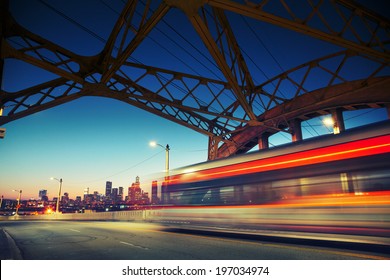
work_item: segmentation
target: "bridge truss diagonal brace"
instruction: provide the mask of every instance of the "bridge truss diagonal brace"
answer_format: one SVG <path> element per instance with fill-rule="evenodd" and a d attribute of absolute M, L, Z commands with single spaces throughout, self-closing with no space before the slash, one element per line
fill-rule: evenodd
<path fill-rule="evenodd" d="M 273 13 L 263 10 L 263 6 L 264 6 L 271 1 L 262 1 L 265 2 L 258 5 L 249 0 L 244 2 L 245 4 L 230 0 L 209 0 L 207 5 L 233 12 L 259 20 L 266 22 L 301 33 L 303 33 L 312 37 L 332 43 L 353 51 L 371 56 L 390 63 L 390 54 L 388 50 L 378 50 L 369 45 L 373 42 L 356 42 L 342 35 L 342 33 L 332 31 L 326 32 L 297 19 L 291 19 L 277 15 Z M 374 13 L 356 4 L 352 1 L 340 0 L 324 0 L 319 3 L 332 2 L 338 4 L 351 11 L 354 16 L 365 20 L 371 20 L 377 23 L 378 28 L 384 28 L 385 33 L 390 25 L 389 20 L 381 17 Z M 344 28 L 350 28 L 351 23 L 347 21 Z M 388 45 L 388 41 L 380 42 L 381 47 L 382 46 Z M 313 7 L 312 15 L 315 10 L 319 7 Z M 357 36 L 362 37 L 358 33 Z"/>
<path fill-rule="evenodd" d="M 3 125 L 10 122 L 45 110 L 73 101 L 83 96 L 86 96 L 81 92 L 76 93 L 78 94 L 73 94 L 61 97 L 62 98 L 55 99 L 51 101 L 44 104 L 40 104 L 39 106 L 33 106 L 19 112 L 15 112 L 15 113 L 10 115 L 0 116 L 0 125 Z M 21 104 L 16 105 L 19 107 L 20 105 Z"/>
<path fill-rule="evenodd" d="M 0 24 L 0 90 L 3 90 L 3 74 L 4 60 L 2 47 L 5 42 L 5 36 L 7 28 L 7 23 L 6 18 L 8 11 L 9 7 L 8 1 L 0 1 L 0 17 L 1 15 Z M 0 103 L 0 117 L 2 114 L 2 108 Z"/>
<path fill-rule="evenodd" d="M 30 31 L 22 26 L 13 18 L 11 14 L 6 13 L 5 18 L 2 19 L 2 25 L 4 29 L 1 34 L 1 59 L 14 58 L 25 62 L 53 73 L 61 77 L 83 84 L 84 82 L 84 77 L 90 73 L 96 71 L 96 56 L 85 56 L 79 55 Z M 18 47 L 13 46 L 7 39 L 12 37 L 18 37 L 23 44 Z"/>
<path fill-rule="evenodd" d="M 144 39 L 152 30 L 165 15 L 169 11 L 170 7 L 163 2 L 148 20 L 144 24 L 140 26 L 135 36 L 127 46 L 123 52 L 119 53 L 117 57 L 113 59 L 113 63 L 109 66 L 108 65 L 108 70 L 103 73 L 102 80 L 101 78 L 102 83 L 107 83 L 115 73 L 142 42 Z M 117 22 L 117 25 L 110 37 L 111 37 L 108 43 L 109 44 L 105 49 L 112 51 L 113 47 L 111 47 L 113 41 L 116 37 L 118 35 L 118 31 L 116 30 L 121 24 Z"/>
<path fill-rule="evenodd" d="M 251 119 L 253 120 L 257 119 L 252 109 L 246 100 L 241 88 L 238 83 L 238 82 L 225 59 L 218 46 L 215 42 L 207 27 L 199 15 L 196 15 L 190 18 L 191 22 L 208 49 L 211 54 L 220 68 L 223 74 L 226 78 L 238 100 L 240 104 Z"/>
<path fill-rule="evenodd" d="M 176 122 L 184 126 L 194 129 L 192 125 L 180 118 L 180 114 L 177 113 L 181 111 L 203 123 L 207 124 L 208 130 L 201 129 L 197 126 L 197 131 L 203 134 L 209 135 L 212 133 L 210 127 L 216 127 L 220 130 L 225 132 L 227 130 L 224 127 L 217 124 L 212 120 L 207 119 L 200 114 L 198 114 L 198 111 L 206 114 L 206 112 L 182 105 L 159 96 L 153 92 L 134 83 L 132 86 L 136 89 L 138 93 L 142 94 L 143 96 L 138 95 L 133 93 L 127 92 L 125 96 L 128 96 L 124 99 L 122 98 L 121 100 L 136 100 L 135 104 L 142 104 L 142 108 L 148 107 L 150 112 L 165 118 L 168 118 L 168 116 Z M 163 109 L 158 110 L 152 106 L 153 101 L 161 105 Z M 175 108 L 175 110 L 172 110 L 172 115 L 168 114 L 164 107 Z"/>
<path fill-rule="evenodd" d="M 219 9 L 214 9 L 214 11 L 217 16 L 215 22 L 225 34 L 227 38 L 226 42 L 229 48 L 228 52 L 235 56 L 230 59 L 231 61 L 230 66 L 225 57 L 224 50 L 218 44 L 212 35 L 206 23 L 198 13 L 201 8 L 205 5 L 207 1 L 203 0 L 189 1 L 165 0 L 167 4 L 179 8 L 187 15 L 191 23 L 222 72 L 230 86 L 238 101 L 251 120 L 256 120 L 256 117 L 250 105 L 246 99 L 246 94 L 244 88 L 250 93 L 253 89 L 254 85 L 248 69 L 238 46 L 237 42 L 225 16 L 223 11 Z M 224 34 L 218 34 L 217 38 L 220 37 Z M 234 72 L 238 72 L 240 74 L 235 74 Z M 233 64 L 237 62 L 237 66 Z"/>
<path fill-rule="evenodd" d="M 212 160 L 216 159 L 217 155 L 218 147 L 218 142 L 215 137 L 211 136 L 209 137 L 208 146 L 208 160 Z"/>
<path fill-rule="evenodd" d="M 205 135 L 211 137 L 213 136 L 212 132 L 202 128 L 193 123 L 188 122 L 188 119 L 180 118 L 178 113 L 180 110 L 179 110 L 169 102 L 164 102 L 160 98 L 157 103 L 164 104 L 163 107 L 169 107 L 170 109 L 174 109 L 170 115 L 165 109 L 161 110 L 151 106 L 151 100 L 146 97 L 141 97 L 138 95 L 123 91 L 115 91 L 108 88 L 104 87 L 99 88 L 94 85 L 88 85 L 88 96 L 96 96 L 112 98 L 133 106 L 153 114 L 159 116 L 200 133 Z M 206 119 L 194 112 L 190 110 L 182 110 L 180 112 L 185 112 L 188 116 L 196 119 L 204 124 L 208 127 L 214 126 L 213 122 Z M 118 78 L 116 75 L 112 78 Z M 147 89 L 144 93 L 147 94 Z M 143 93 L 141 91 L 138 93 Z"/>
<path fill-rule="evenodd" d="M 127 30 L 123 36 L 121 44 L 118 50 L 119 55 L 122 51 L 123 45 L 123 40 L 126 36 L 130 28 L 131 22 L 131 18 L 135 12 L 137 1 L 128 1 L 121 13 L 112 31 L 100 56 L 99 64 L 102 65 L 103 72 L 107 71 L 109 64 L 111 61 L 112 54 L 115 48 L 115 44 L 119 34 L 124 26 L 126 25 Z"/>

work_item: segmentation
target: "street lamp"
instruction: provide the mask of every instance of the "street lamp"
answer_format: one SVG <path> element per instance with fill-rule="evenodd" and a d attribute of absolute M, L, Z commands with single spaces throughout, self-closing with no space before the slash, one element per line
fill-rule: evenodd
<path fill-rule="evenodd" d="M 18 210 L 20 207 L 21 196 L 22 190 L 12 190 L 15 192 L 19 192 L 17 201 L 16 214 L 17 216 L 18 214 Z"/>
<path fill-rule="evenodd" d="M 56 212 L 58 215 L 59 211 L 60 202 L 61 194 L 62 182 L 63 182 L 62 178 L 60 179 L 59 179 L 52 177 L 51 180 L 55 180 L 59 182 L 60 183 L 59 186 L 59 194 L 57 199 L 56 208 Z"/>
<path fill-rule="evenodd" d="M 169 195 L 168 193 L 167 201 L 165 201 L 165 191 L 166 191 L 168 186 L 169 172 L 169 152 L 170 148 L 168 144 L 164 147 L 164 146 L 154 141 L 152 141 L 151 143 L 150 141 L 150 146 L 154 147 L 159 146 L 166 150 L 166 155 L 165 174 L 165 181 L 163 186 L 165 186 L 161 188 L 166 190 L 164 191 L 163 189 L 161 194 L 162 196 L 162 201 L 166 203 L 170 200 Z"/>
<path fill-rule="evenodd" d="M 333 118 L 329 117 L 327 117 L 322 120 L 322 121 L 325 126 L 329 126 L 332 127 L 334 126 L 334 122 Z"/>
<path fill-rule="evenodd" d="M 168 177 L 169 174 L 169 152 L 170 148 L 168 144 L 164 148 L 164 146 L 154 141 L 152 141 L 151 143 L 150 141 L 150 146 L 154 147 L 159 146 L 163 148 L 164 150 L 165 148 L 166 153 L 166 161 L 165 170 Z"/>

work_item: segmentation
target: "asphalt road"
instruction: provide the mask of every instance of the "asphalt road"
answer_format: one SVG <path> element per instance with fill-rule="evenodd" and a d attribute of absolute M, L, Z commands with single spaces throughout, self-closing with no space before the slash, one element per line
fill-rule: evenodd
<path fill-rule="evenodd" d="M 156 224 L 150 224 L 123 222 L 38 221 L 9 221 L 0 223 L 0 233 L 1 259 L 52 260 L 185 260 L 233 260 L 237 259 L 266 260 L 324 260 L 389 259 L 389 257 L 372 253 L 341 249 L 318 247 L 303 245 L 287 244 L 240 238 L 233 238 L 225 236 L 210 236 L 188 232 L 184 233 L 170 230 Z"/>

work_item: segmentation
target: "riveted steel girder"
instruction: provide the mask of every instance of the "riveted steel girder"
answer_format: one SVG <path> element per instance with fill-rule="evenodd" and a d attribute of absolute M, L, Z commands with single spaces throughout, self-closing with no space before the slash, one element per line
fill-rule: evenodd
<path fill-rule="evenodd" d="M 101 52 L 92 56 L 79 55 L 26 29 L 16 22 L 8 12 L 7 1 L 1 1 L 1 45 L 0 72 L 6 59 L 14 59 L 28 63 L 54 74 L 57 78 L 13 93 L 1 87 L 0 108 L 4 113 L 0 118 L 0 125 L 85 96 L 99 96 L 113 98 L 170 120 L 204 134 L 209 137 L 209 160 L 248 151 L 263 133 L 271 134 L 286 128 L 289 122 L 327 113 L 332 109 L 342 108 L 346 110 L 358 107 L 387 106 L 389 102 L 389 79 L 388 74 L 390 59 L 389 19 L 380 16 L 351 1 L 343 0 L 300 1 L 306 8 L 297 10 L 297 1 L 276 0 L 262 1 L 204 0 L 188 0 L 135 1 L 129 0 L 124 5 Z M 285 29 L 296 31 L 341 47 L 339 52 L 326 55 L 292 68 L 261 83 L 256 83 L 244 57 L 242 47 L 238 43 L 234 27 L 228 17 L 231 13 L 276 25 Z M 141 45 L 173 7 L 183 11 L 222 74 L 224 79 L 214 79 L 201 75 L 194 75 L 132 62 L 131 56 Z M 370 71 L 358 80 L 349 78 L 348 71 L 359 58 L 371 66 Z M 338 26 L 332 23 L 337 16 Z"/>
<path fill-rule="evenodd" d="M 283 129 L 289 126 L 289 121 L 300 120 L 304 120 L 325 114 L 329 114 L 331 110 L 338 109 L 347 110 L 353 108 L 371 108 L 375 103 L 375 106 L 384 107 L 389 106 L 390 102 L 390 77 L 371 79 L 368 84 L 367 81 L 355 81 L 316 90 L 284 103 L 269 110 L 259 117 L 260 122 L 262 120 L 264 124 L 257 126 L 252 126 L 248 125 L 242 130 L 232 136 L 229 143 L 225 143 L 218 148 L 218 153 L 213 159 L 226 157 L 231 155 L 243 153 L 248 151 L 258 144 L 258 140 L 264 132 L 270 135 L 279 132 L 278 128 Z"/>
<path fill-rule="evenodd" d="M 2 49 L 3 44 L 5 44 L 6 33 L 7 27 L 7 19 L 8 5 L 8 1 L 1 1 L 0 4 L 0 14 L 1 18 L 0 23 L 0 48 Z M 4 58 L 3 52 L 1 50 L 0 61 L 0 88 L 2 89 L 3 76 Z M 0 111 L 2 111 L 2 107 L 0 105 Z"/>
<path fill-rule="evenodd" d="M 287 2 L 282 0 L 268 1 L 261 1 L 258 4 L 254 1 L 245 1 L 244 4 L 237 1 L 227 0 L 209 0 L 208 5 L 241 14 L 250 17 L 299 32 L 343 47 L 351 50 L 378 58 L 388 62 L 390 61 L 389 42 L 378 37 L 379 30 L 383 29 L 388 31 L 390 27 L 389 20 L 369 10 L 353 1 L 344 0 L 328 1 L 320 1 L 316 4 L 312 1 L 308 1 L 312 7 L 305 16 L 298 16 L 299 13 L 293 10 L 293 4 L 287 4 Z M 367 27 L 371 34 L 370 38 L 364 40 L 360 30 L 353 30 L 355 37 L 354 39 L 349 39 L 346 30 L 353 29 L 352 24 L 352 20 L 358 18 L 365 21 L 371 21 L 376 23 L 376 27 L 372 28 Z M 330 5 L 334 10 L 334 14 L 340 17 L 344 23 L 344 27 L 337 29 L 332 28 L 331 22 L 335 20 L 334 18 L 327 18 L 321 14 L 321 6 Z M 319 17 L 326 28 L 320 28 L 311 24 L 311 19 L 315 16 Z M 277 11 L 266 9 L 274 2 L 279 2 L 286 9 Z M 343 8 L 347 9 L 349 13 L 345 13 Z"/>
<path fill-rule="evenodd" d="M 156 11 L 155 10 L 150 18 L 142 20 L 138 30 L 135 31 L 135 35 L 131 42 L 127 46 L 122 52 L 122 46 L 118 54 L 112 62 L 105 70 L 101 79 L 102 83 L 106 83 L 122 65 L 126 61 L 133 51 L 137 48 L 147 35 L 165 15 L 168 12 L 169 8 L 163 1 Z M 128 10 L 129 8 L 133 9 L 133 4 L 137 1 L 128 1 L 128 4 L 125 8 L 112 33 L 110 37 L 109 44 L 105 49 L 103 53 L 104 57 L 108 56 L 106 52 L 112 51 L 113 40 L 118 36 L 120 27 L 124 21 L 123 18 L 125 16 L 129 13 Z M 146 14 L 148 10 L 148 4 L 146 7 L 144 14 Z M 125 29 L 128 30 L 129 26 Z"/>
<path fill-rule="evenodd" d="M 240 104 L 244 109 L 247 114 L 249 115 L 250 119 L 255 120 L 256 117 L 249 105 L 237 81 L 232 72 L 230 67 L 227 63 L 210 33 L 209 32 L 207 27 L 204 23 L 199 15 L 195 15 L 194 17 L 190 18 L 191 22 L 204 42 L 211 54 L 214 58 L 220 67 L 222 72 L 231 86 Z"/>

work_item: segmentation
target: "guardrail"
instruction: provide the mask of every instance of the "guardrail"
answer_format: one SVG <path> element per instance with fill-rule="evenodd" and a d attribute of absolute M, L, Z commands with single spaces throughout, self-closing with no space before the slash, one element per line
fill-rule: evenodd
<path fill-rule="evenodd" d="M 34 220 L 107 220 L 130 221 L 138 221 L 145 220 L 149 213 L 144 210 L 136 210 L 132 211 L 118 211 L 102 212 L 80 213 L 68 213 L 64 214 L 60 213 L 31 215 L 22 215 L 4 216 L 0 216 L 0 221 L 11 221 Z"/>

